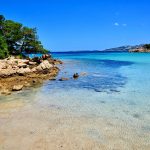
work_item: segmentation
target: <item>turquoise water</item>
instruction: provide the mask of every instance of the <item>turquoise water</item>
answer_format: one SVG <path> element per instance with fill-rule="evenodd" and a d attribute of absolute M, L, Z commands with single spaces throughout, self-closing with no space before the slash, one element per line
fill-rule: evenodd
<path fill-rule="evenodd" d="M 70 78 L 70 80 L 62 82 L 58 81 L 47 81 L 37 94 L 41 99 L 41 95 L 44 97 L 48 97 L 50 94 L 50 101 L 46 98 L 43 102 L 43 98 L 40 103 L 46 107 L 47 103 L 55 104 L 61 107 L 65 107 L 76 114 L 81 115 L 91 115 L 117 119 L 126 122 L 131 125 L 137 127 L 145 132 L 150 132 L 150 53 L 113 53 L 85 52 L 78 52 L 76 53 L 70 52 L 66 53 L 53 53 L 53 57 L 60 59 L 64 61 L 64 65 L 60 67 L 61 71 L 57 78 L 66 77 Z M 72 75 L 77 72 L 77 73 L 86 73 L 86 76 L 81 76 L 79 79 L 75 80 L 72 79 Z"/>
<path fill-rule="evenodd" d="M 62 76 L 67 77 L 71 77 L 73 73 L 78 72 L 78 73 L 85 72 L 87 73 L 87 76 L 80 77 L 77 81 L 72 79 L 66 82 L 60 82 L 56 81 L 54 86 L 51 82 L 42 88 L 43 92 L 48 88 L 50 88 L 51 93 L 54 97 L 55 101 L 56 99 L 59 105 L 60 102 L 64 105 L 68 106 L 73 109 L 74 112 L 79 114 L 83 113 L 86 114 L 111 118 L 122 120 L 128 124 L 132 125 L 135 127 L 137 127 L 145 132 L 150 132 L 150 54 L 144 53 L 76 53 L 64 53 L 60 54 L 54 54 L 55 57 L 61 59 L 65 62 L 64 67 L 58 78 Z M 52 92 L 56 89 L 60 90 L 59 94 Z"/>
<path fill-rule="evenodd" d="M 87 52 L 77 53 L 70 52 L 66 53 L 53 53 L 53 57 L 60 59 L 65 63 L 61 66 L 59 66 L 61 70 L 58 76 L 56 81 L 47 81 L 43 86 L 39 88 L 36 94 L 40 99 L 41 105 L 45 105 L 49 103 L 63 107 L 67 107 L 71 111 L 80 115 L 83 113 L 98 116 L 118 118 L 128 122 L 130 124 L 139 125 L 150 132 L 150 67 L 150 53 L 109 53 Z M 76 80 L 72 80 L 72 76 L 75 72 L 79 73 L 85 73 L 88 75 L 82 76 Z M 70 80 L 61 82 L 57 79 L 64 77 L 70 78 Z M 43 97 L 43 99 L 40 98 Z"/>
<path fill-rule="evenodd" d="M 150 95 L 150 54 L 144 53 L 84 53 L 79 54 L 73 53 L 63 53 L 61 54 L 54 54 L 54 57 L 62 59 L 65 63 L 61 72 L 59 76 L 71 77 L 73 73 L 78 72 L 78 73 L 85 72 L 87 73 L 87 76 L 82 77 L 77 80 L 71 80 L 63 83 L 56 81 L 56 88 L 68 88 L 69 90 L 74 89 L 78 90 L 82 90 L 86 89 L 93 93 L 93 95 L 98 93 L 99 95 L 104 94 L 109 96 L 114 95 L 118 96 L 125 95 L 121 98 L 126 100 L 124 101 L 129 101 L 129 103 L 133 101 L 137 103 L 145 105 L 144 109 L 150 109 Z M 119 102 L 122 103 L 122 101 Z"/>
<path fill-rule="evenodd" d="M 145 149 L 149 147 L 150 141 L 150 53 L 97 53 L 99 52 L 73 53 L 54 53 L 52 57 L 60 59 L 65 63 L 59 66 L 61 70 L 56 80 L 57 81 L 46 81 L 42 86 L 20 92 L 7 97 L 8 98 L 1 97 L 1 100 L 5 100 L 22 99 L 29 102 L 35 101 L 34 102 L 38 108 L 50 109 L 53 107 L 57 109 L 61 109 L 72 117 L 81 117 L 94 118 L 96 119 L 101 118 L 107 121 L 117 127 L 118 123 L 122 128 L 122 130 L 129 128 L 131 129 L 129 136 L 139 140 L 139 142 L 144 141 L 141 143 L 147 147 Z M 77 80 L 73 80 L 72 75 L 76 72 L 80 74 L 84 74 L 84 76 L 80 76 Z M 67 81 L 59 81 L 58 79 L 62 77 L 71 78 Z"/>

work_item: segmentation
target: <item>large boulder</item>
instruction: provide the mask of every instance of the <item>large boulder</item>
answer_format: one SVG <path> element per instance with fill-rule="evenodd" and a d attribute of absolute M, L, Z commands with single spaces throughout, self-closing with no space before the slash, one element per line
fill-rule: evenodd
<path fill-rule="evenodd" d="M 54 66 L 47 61 L 49 60 L 44 60 L 41 64 L 36 67 L 37 71 L 41 71 L 47 69 L 49 69 L 53 67 Z"/>
<path fill-rule="evenodd" d="M 42 65 L 38 65 L 36 68 L 36 71 L 42 71 L 43 70 L 41 66 Z"/>
<path fill-rule="evenodd" d="M 35 67 L 31 69 L 31 72 L 36 72 L 37 71 L 36 67 Z"/>
<path fill-rule="evenodd" d="M 20 68 L 23 68 L 21 67 L 26 68 L 27 66 L 27 64 L 22 62 L 20 62 L 16 65 Z"/>
<path fill-rule="evenodd" d="M 17 74 L 22 75 L 24 75 L 32 72 L 33 71 L 29 68 L 21 68 L 17 70 Z"/>
<path fill-rule="evenodd" d="M 22 90 L 23 86 L 24 85 L 14 85 L 12 89 L 12 91 L 18 91 Z"/>
<path fill-rule="evenodd" d="M 6 62 L 4 62 L 0 61 L 0 69 L 6 69 L 7 67 L 7 66 Z"/>
<path fill-rule="evenodd" d="M 43 70 L 45 67 L 45 69 L 49 69 L 53 67 L 54 66 L 47 61 L 49 60 L 45 60 L 40 64 L 43 66 Z"/>
<path fill-rule="evenodd" d="M 31 65 L 36 65 L 38 63 L 31 61 L 30 60 L 28 64 Z"/>
<path fill-rule="evenodd" d="M 6 77 L 11 76 L 15 74 L 16 74 L 16 70 L 11 68 L 7 68 L 9 69 L 1 69 L 0 72 L 0 77 Z"/>

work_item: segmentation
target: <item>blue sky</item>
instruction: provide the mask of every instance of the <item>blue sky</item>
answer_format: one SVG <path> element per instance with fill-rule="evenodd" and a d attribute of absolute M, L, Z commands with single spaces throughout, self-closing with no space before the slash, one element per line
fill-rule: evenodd
<path fill-rule="evenodd" d="M 33 27 L 37 27 L 39 37 L 42 42 L 47 49 L 54 51 L 86 50 L 101 50 L 107 48 L 115 47 L 125 45 L 132 45 L 144 43 L 150 43 L 150 10 L 149 8 L 150 4 L 150 0 L 26 0 L 22 1 L 18 0 L 1 0 L 0 5 L 0 14 L 2 14 L 8 19 L 12 19 L 16 21 L 20 22 L 27 26 Z"/>

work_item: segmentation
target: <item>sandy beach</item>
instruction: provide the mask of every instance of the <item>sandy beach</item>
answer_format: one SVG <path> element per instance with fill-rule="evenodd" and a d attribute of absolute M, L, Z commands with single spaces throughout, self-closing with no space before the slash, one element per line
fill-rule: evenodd
<path fill-rule="evenodd" d="M 61 150 L 101 150 L 136 150 L 138 149 L 149 150 L 149 144 L 144 137 L 145 136 L 149 137 L 148 132 L 147 135 L 140 136 L 140 133 L 135 129 L 128 125 L 122 121 L 104 119 L 104 118 L 85 115 L 78 116 L 73 114 L 64 108 L 59 106 L 50 104 L 46 107 L 39 106 L 38 101 L 33 101 L 31 102 L 19 99 L 17 100 L 4 102 L 0 102 L 0 149 L 3 150 Z"/>

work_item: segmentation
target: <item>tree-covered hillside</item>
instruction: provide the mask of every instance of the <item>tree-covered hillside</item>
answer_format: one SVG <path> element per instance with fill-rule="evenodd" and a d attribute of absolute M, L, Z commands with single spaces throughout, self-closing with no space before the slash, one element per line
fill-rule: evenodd
<path fill-rule="evenodd" d="M 2 15 L 0 15 L 0 59 L 8 57 L 10 55 L 21 55 L 24 53 L 44 53 L 48 52 L 43 46 L 41 42 L 39 40 L 37 34 L 36 28 L 30 28 L 25 26 L 20 23 L 16 22 L 12 20 L 6 20 L 4 16 Z"/>
<path fill-rule="evenodd" d="M 143 47 L 146 49 L 150 49 L 150 44 L 145 44 Z"/>

